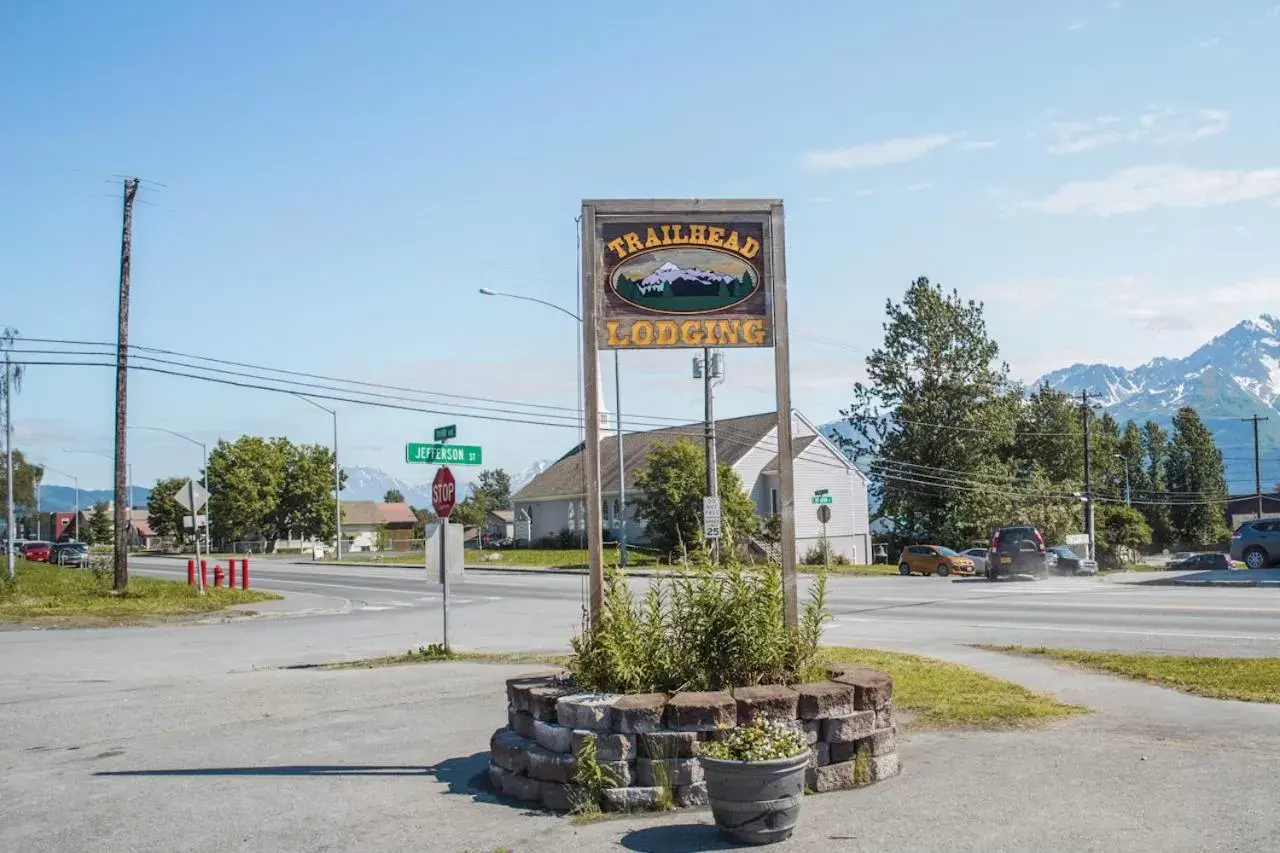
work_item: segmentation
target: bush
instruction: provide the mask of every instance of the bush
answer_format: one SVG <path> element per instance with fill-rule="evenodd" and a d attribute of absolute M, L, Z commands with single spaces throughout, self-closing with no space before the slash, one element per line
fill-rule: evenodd
<path fill-rule="evenodd" d="M 845 554 L 831 550 L 829 540 L 822 539 L 805 553 L 802 564 L 814 566 L 830 564 L 835 565 L 847 565 L 850 561 Z M 828 551 L 830 559 L 827 559 Z"/>
<path fill-rule="evenodd" d="M 825 575 L 819 575 L 794 635 L 784 628 L 781 572 L 776 563 L 746 566 L 732 561 L 717 567 L 710 564 L 702 551 L 693 560 L 687 559 L 670 574 L 653 578 L 643 601 L 637 602 L 620 571 L 611 567 L 606 573 L 603 608 L 597 624 L 585 624 L 582 632 L 573 638 L 569 668 L 582 689 L 610 692 L 672 692 L 680 690 L 720 689 L 766 683 L 793 683 L 804 680 L 815 661 L 823 625 L 829 616 L 825 608 Z"/>

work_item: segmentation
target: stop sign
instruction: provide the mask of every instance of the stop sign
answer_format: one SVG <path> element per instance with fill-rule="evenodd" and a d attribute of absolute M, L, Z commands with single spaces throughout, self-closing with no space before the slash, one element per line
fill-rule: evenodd
<path fill-rule="evenodd" d="M 456 482 L 450 470 L 446 467 L 441 467 L 435 475 L 432 485 L 432 498 L 433 510 L 439 518 L 446 519 L 450 516 L 454 508 L 456 500 Z"/>

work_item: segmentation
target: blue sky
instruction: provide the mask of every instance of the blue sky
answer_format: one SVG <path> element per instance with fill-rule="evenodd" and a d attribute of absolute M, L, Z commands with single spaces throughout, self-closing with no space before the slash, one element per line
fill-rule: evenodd
<path fill-rule="evenodd" d="M 839 2 L 566 3 L 126 3 L 123 12 L 99 4 L 26 0 L 0 8 L 0 71 L 8 85 L 0 120 L 5 320 L 28 337 L 113 340 L 120 192 L 113 175 L 149 178 L 136 209 L 131 340 L 136 344 L 448 393 L 574 407 L 575 325 L 552 310 L 476 294 L 483 286 L 576 305 L 574 220 L 583 197 L 781 197 L 786 201 L 795 401 L 814 421 L 833 419 L 879 338 L 884 302 L 920 274 L 987 301 L 989 324 L 1016 376 L 1026 379 L 1079 360 L 1137 364 L 1157 355 L 1180 356 L 1239 320 L 1280 305 L 1280 161 L 1273 81 L 1280 79 L 1280 9 L 1274 2 L 1021 2 L 868 4 Z M 209 442 L 252 432 L 327 443 L 329 416 L 287 396 L 142 373 L 131 378 L 130 422 L 178 430 Z M 109 461 L 61 449 L 110 450 L 114 380 L 108 369 L 32 368 L 14 414 L 20 448 L 92 486 L 109 482 Z M 343 460 L 421 481 L 431 472 L 403 464 L 403 444 L 456 421 L 462 441 L 484 445 L 487 461 L 514 470 L 567 449 L 577 430 L 339 405 Z M 685 352 L 623 355 L 623 412 L 699 419 L 702 399 Z M 730 351 L 718 411 L 729 416 L 772 409 L 771 353 Z M 130 450 L 137 482 L 195 470 L 194 449 L 163 434 L 135 432 Z"/>

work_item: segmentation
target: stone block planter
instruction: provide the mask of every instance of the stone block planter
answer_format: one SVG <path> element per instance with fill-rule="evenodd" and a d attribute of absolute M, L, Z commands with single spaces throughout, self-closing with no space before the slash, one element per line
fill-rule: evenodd
<path fill-rule="evenodd" d="M 521 803 L 537 803 L 550 810 L 567 811 L 577 807 L 587 795 L 577 779 L 577 753 L 590 737 L 595 739 L 597 762 L 614 786 L 602 792 L 599 805 L 607 811 L 634 811 L 676 806 L 720 805 L 721 812 L 745 823 L 737 830 L 759 841 L 788 835 L 795 819 L 785 803 L 762 807 L 759 800 L 742 799 L 750 784 L 769 791 L 763 782 L 749 783 L 729 774 L 734 795 L 716 796 L 711 759 L 698 756 L 697 742 L 762 718 L 779 719 L 804 732 L 811 749 L 797 759 L 800 790 L 822 793 L 876 784 L 901 772 L 892 702 L 893 681 L 886 673 L 865 667 L 833 666 L 828 681 L 790 686 L 762 685 L 721 692 L 617 695 L 580 692 L 563 671 L 552 670 L 511 679 L 507 682 L 508 724 L 491 738 L 489 780 L 494 791 Z M 748 822 L 749 802 L 756 802 L 760 815 Z M 794 787 L 795 774 L 788 769 L 787 784 Z M 764 799 L 786 800 L 789 794 Z"/>

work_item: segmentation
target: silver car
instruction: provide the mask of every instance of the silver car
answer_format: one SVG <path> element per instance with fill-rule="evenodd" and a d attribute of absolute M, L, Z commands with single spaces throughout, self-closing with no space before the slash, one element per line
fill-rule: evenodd
<path fill-rule="evenodd" d="M 1250 569 L 1264 569 L 1280 561 L 1280 518 L 1265 518 L 1245 522 L 1233 533 L 1230 549 L 1230 558 L 1241 561 Z"/>
<path fill-rule="evenodd" d="M 962 556 L 970 558 L 974 565 L 975 574 L 980 575 L 985 574 L 986 569 L 988 549 L 981 547 L 975 547 L 960 552 Z"/>

